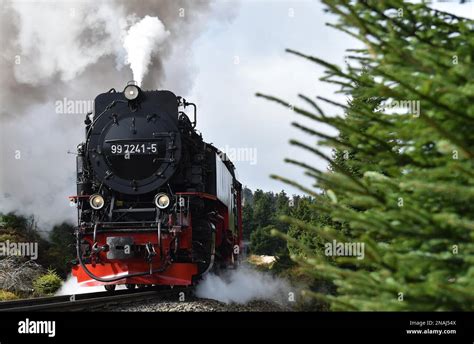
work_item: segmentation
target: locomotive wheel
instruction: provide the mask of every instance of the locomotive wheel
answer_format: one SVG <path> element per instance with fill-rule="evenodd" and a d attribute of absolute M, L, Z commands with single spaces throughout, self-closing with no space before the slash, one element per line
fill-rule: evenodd
<path fill-rule="evenodd" d="M 134 284 L 126 284 L 126 288 L 129 290 L 135 289 L 136 285 Z"/>
<path fill-rule="evenodd" d="M 200 275 L 206 272 L 212 263 L 212 254 L 215 249 L 215 235 L 212 224 L 208 221 L 204 220 L 198 220 L 194 226 L 193 231 L 193 257 L 198 266 L 198 274 Z"/>
<path fill-rule="evenodd" d="M 111 292 L 115 290 L 116 289 L 116 285 L 114 284 L 108 284 L 110 285 L 105 285 L 104 287 L 106 291 Z"/>

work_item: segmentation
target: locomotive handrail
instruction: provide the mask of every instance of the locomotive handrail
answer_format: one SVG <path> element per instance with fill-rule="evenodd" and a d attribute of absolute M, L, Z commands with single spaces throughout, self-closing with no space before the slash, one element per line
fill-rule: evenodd
<path fill-rule="evenodd" d="M 104 143 L 112 143 L 131 142 L 145 142 L 158 141 L 162 141 L 163 139 L 159 137 L 155 137 L 153 138 L 130 138 L 124 139 L 112 139 L 104 140 Z M 166 136 L 164 135 L 156 135 L 159 136 Z M 165 135 L 168 136 L 169 136 L 169 134 Z"/>
<path fill-rule="evenodd" d="M 113 212 L 156 212 L 156 208 L 136 208 L 130 209 L 126 208 L 128 209 L 114 209 Z"/>
<path fill-rule="evenodd" d="M 184 107 L 185 108 L 188 106 L 192 106 L 194 111 L 194 120 L 195 121 L 191 122 L 192 126 L 192 128 L 195 128 L 197 124 L 197 107 L 195 103 L 188 102 L 182 97 L 178 96 L 177 98 L 178 100 L 178 105 L 180 105 Z"/>
<path fill-rule="evenodd" d="M 184 107 L 186 108 L 188 106 L 192 106 L 194 111 L 194 121 L 192 123 L 192 127 L 195 128 L 197 124 L 197 108 L 196 104 L 184 101 Z"/>

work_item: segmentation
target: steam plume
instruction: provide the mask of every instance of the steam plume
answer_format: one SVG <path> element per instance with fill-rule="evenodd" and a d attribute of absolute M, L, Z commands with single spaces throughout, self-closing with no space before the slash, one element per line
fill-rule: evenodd
<path fill-rule="evenodd" d="M 152 54 L 156 52 L 159 46 L 169 35 L 169 31 L 166 30 L 162 22 L 156 17 L 145 16 L 142 20 L 137 23 L 130 28 L 124 40 L 124 47 L 127 52 L 127 63 L 130 64 L 133 74 L 133 78 L 140 86 L 144 76 L 147 72 L 151 59 Z"/>
<path fill-rule="evenodd" d="M 294 291 L 286 281 L 261 272 L 256 271 L 246 266 L 242 266 L 236 270 L 230 270 L 221 275 L 210 274 L 206 276 L 203 282 L 198 285 L 196 292 L 197 297 L 213 299 L 226 303 L 237 303 L 244 304 L 253 300 L 266 300 L 282 302 L 288 301 L 288 293 L 294 293 Z"/>
<path fill-rule="evenodd" d="M 93 287 L 89 286 L 83 286 L 78 283 L 76 277 L 69 275 L 67 279 L 63 283 L 61 287 L 54 295 L 73 295 L 89 293 L 100 292 L 104 292 L 107 290 L 102 286 L 97 286 Z M 116 290 L 122 290 L 126 289 L 125 285 L 121 284 L 116 286 Z"/>

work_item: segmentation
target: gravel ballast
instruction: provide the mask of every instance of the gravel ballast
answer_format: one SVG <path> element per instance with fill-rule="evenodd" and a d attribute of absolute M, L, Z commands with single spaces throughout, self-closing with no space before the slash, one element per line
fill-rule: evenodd
<path fill-rule="evenodd" d="M 228 304 L 219 301 L 208 299 L 202 299 L 194 297 L 188 297 L 189 299 L 185 301 L 165 300 L 161 300 L 151 301 L 129 305 L 118 306 L 108 309 L 108 311 L 125 312 L 272 312 L 291 311 L 290 307 L 284 306 L 275 302 L 264 300 L 257 300 L 251 301 L 246 304 L 242 304 L 232 303 Z"/>

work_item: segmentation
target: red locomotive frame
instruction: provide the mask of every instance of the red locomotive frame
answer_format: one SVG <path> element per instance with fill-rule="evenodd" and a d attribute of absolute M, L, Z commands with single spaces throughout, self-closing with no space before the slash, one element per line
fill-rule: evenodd
<path fill-rule="evenodd" d="M 162 258 L 170 256 L 168 250 L 174 248 L 171 241 L 176 240 L 179 249 L 191 249 L 192 243 L 192 215 L 191 212 L 185 222 L 186 226 L 180 226 L 179 230 L 157 236 L 156 232 L 135 232 L 132 227 L 129 231 L 121 233 L 114 233 L 113 237 L 129 237 L 133 234 L 134 244 L 139 245 L 151 243 L 157 255 L 151 258 L 149 264 L 141 258 L 133 258 L 125 260 L 119 259 L 107 259 L 106 252 L 99 252 L 97 261 L 84 264 L 85 268 L 79 264 L 74 265 L 72 272 L 82 286 L 89 286 L 126 284 L 127 286 L 144 285 L 153 285 L 188 286 L 195 282 L 198 274 L 197 264 L 167 261 Z M 243 247 L 242 238 L 242 221 L 241 190 L 237 189 L 235 193 L 236 198 L 237 222 L 237 233 L 231 232 L 229 224 L 229 209 L 213 195 L 204 193 L 189 192 L 177 193 L 176 197 L 196 197 L 204 199 L 213 204 L 218 213 L 215 229 L 215 246 L 218 248 L 223 246 L 225 241 L 231 241 L 232 247 L 228 255 L 221 257 L 219 264 L 229 266 L 235 266 Z M 94 239 L 98 246 L 106 246 L 107 238 L 111 232 L 99 231 Z M 124 274 L 124 278 L 108 282 L 102 282 L 93 278 L 85 270 L 102 278 L 118 278 Z M 158 269 L 162 271 L 135 277 L 126 277 L 130 275 L 149 271 Z M 93 234 L 84 234 L 83 239 L 93 246 Z M 170 216 L 169 226 L 173 229 L 174 219 Z M 77 200 L 78 196 L 72 196 L 71 200 Z M 115 228 L 111 228 L 112 233 Z"/>

